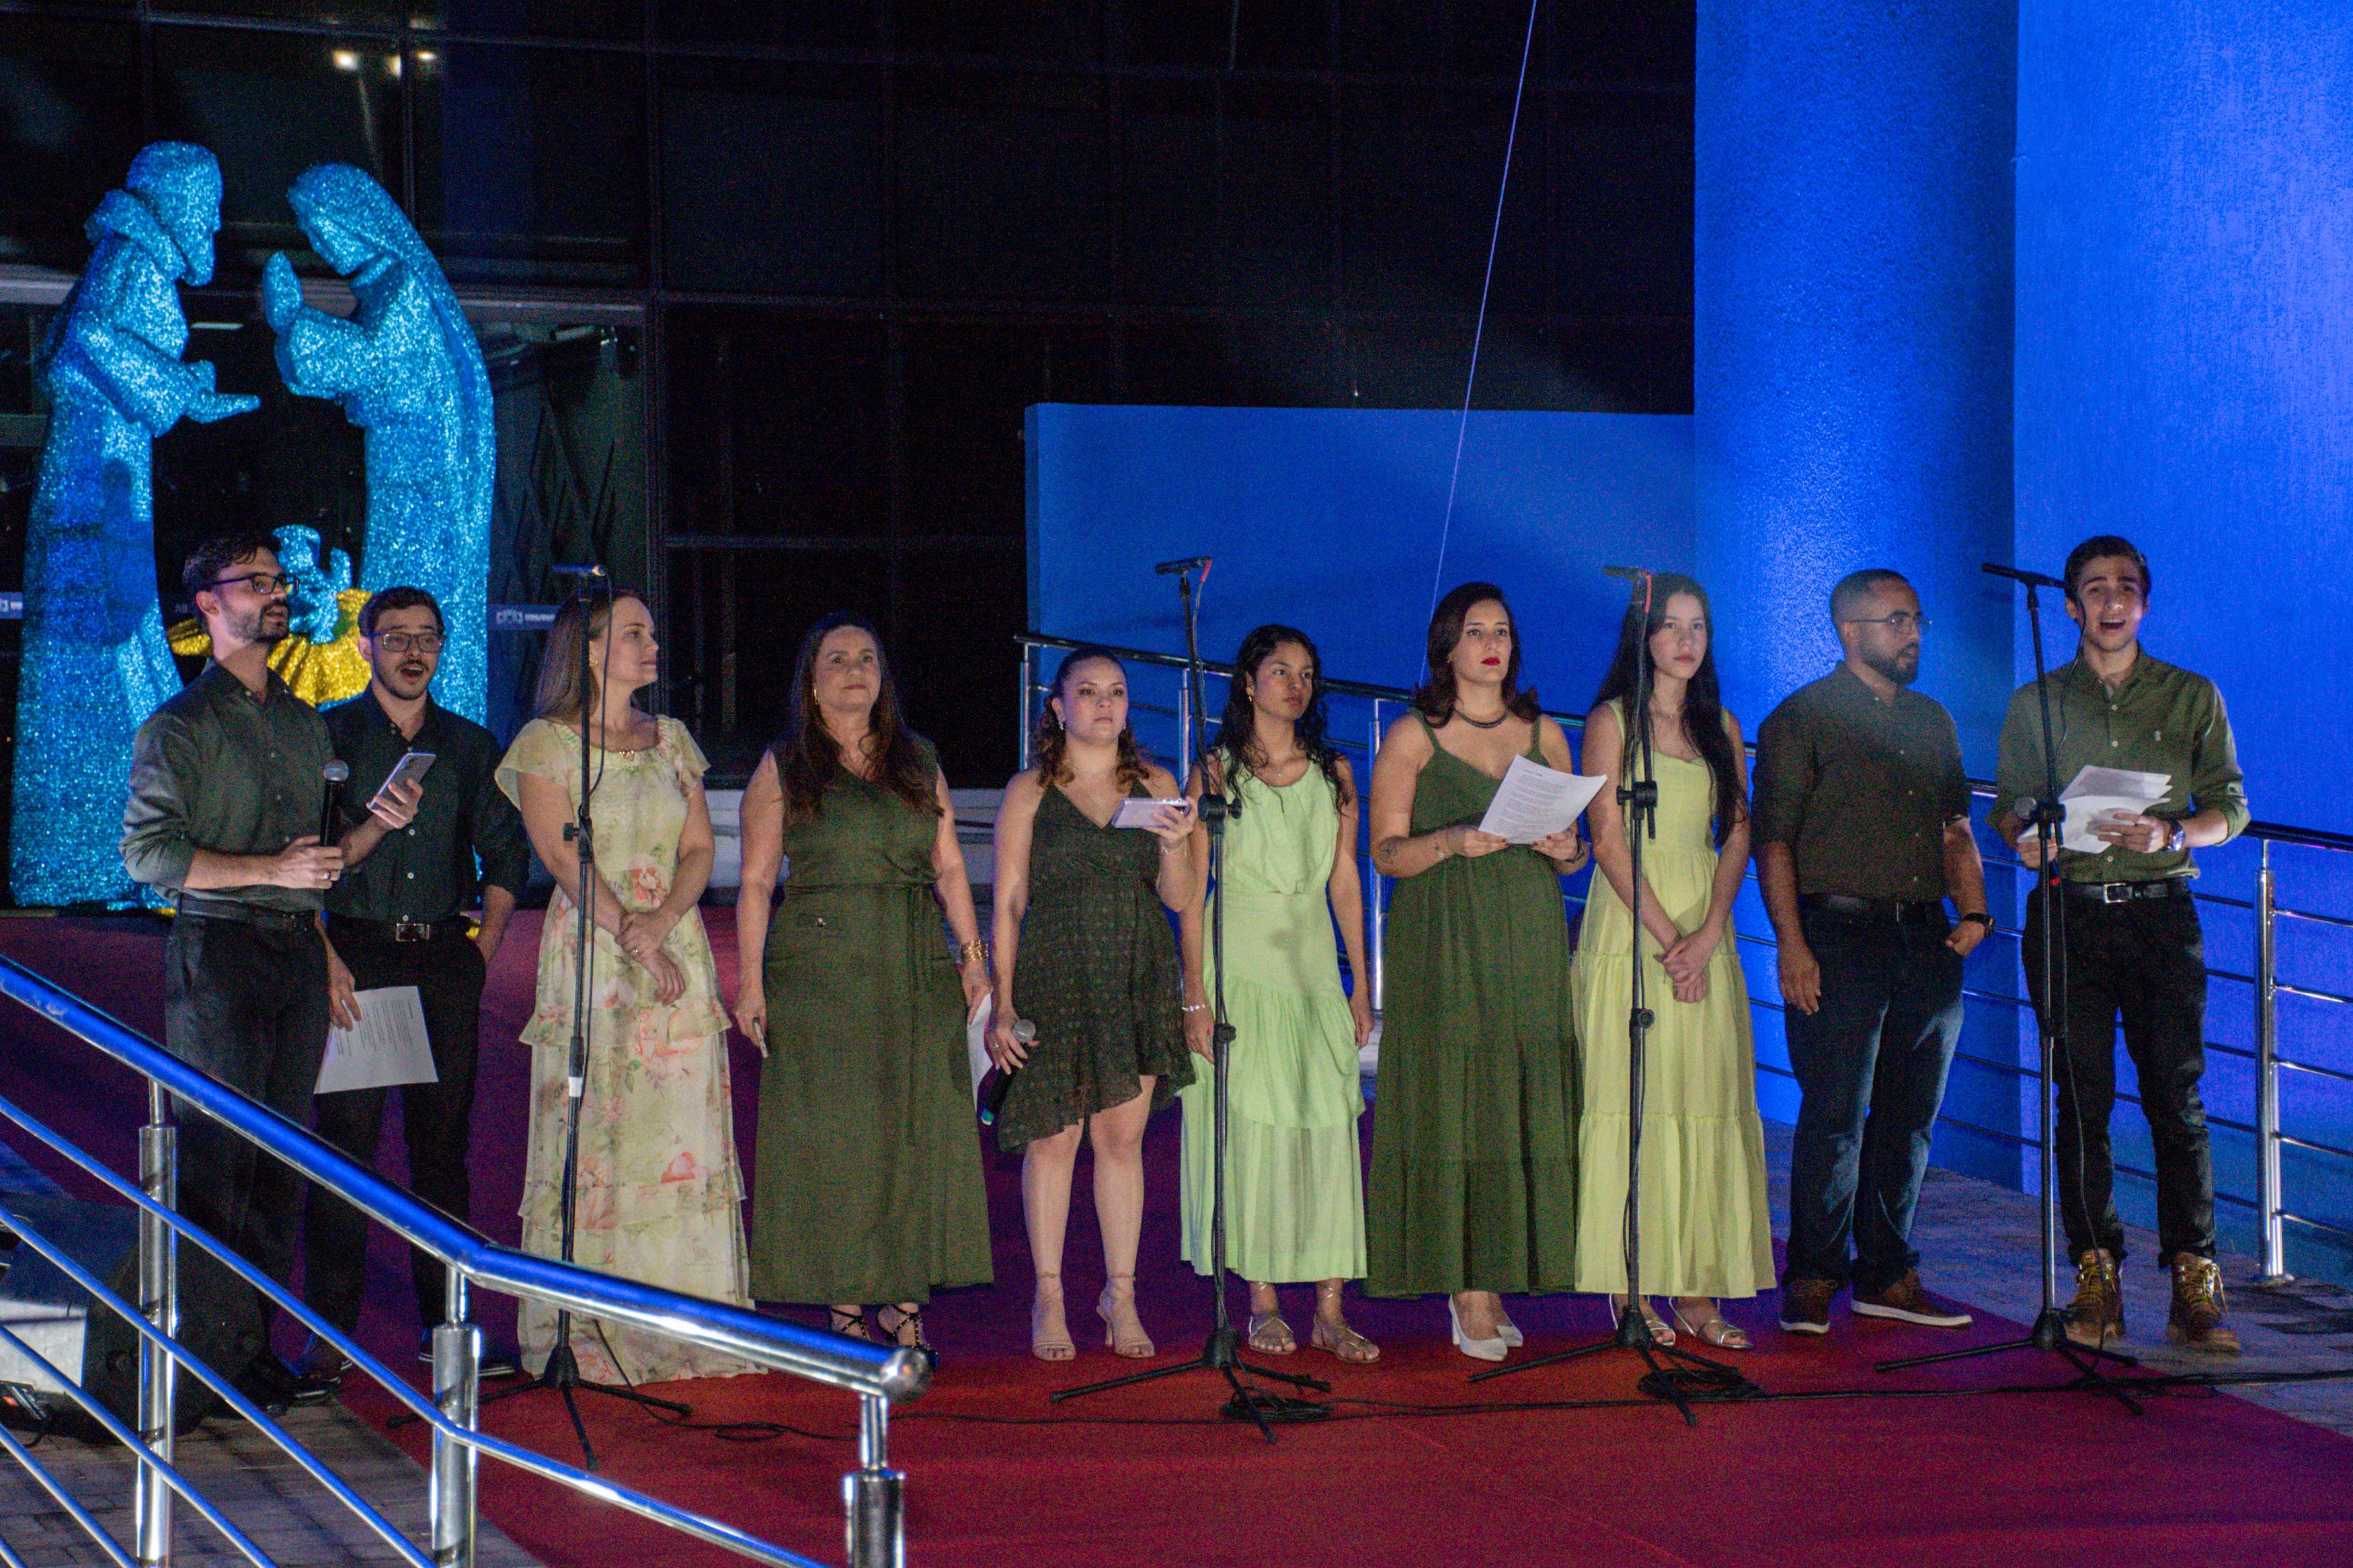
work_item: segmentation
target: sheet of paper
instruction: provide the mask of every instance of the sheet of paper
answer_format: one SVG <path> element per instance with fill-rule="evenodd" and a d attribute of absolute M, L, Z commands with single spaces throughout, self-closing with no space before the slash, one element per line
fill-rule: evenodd
<path fill-rule="evenodd" d="M 2105 820 L 2133 817 L 2149 810 L 2165 797 L 2170 788 L 2170 775 L 2085 765 L 2061 793 L 2065 814 L 2061 840 L 2063 849 L 2087 854 L 2099 854 L 2111 847 L 2094 835 L 2094 829 Z"/>
<path fill-rule="evenodd" d="M 325 1057 L 314 1092 L 324 1093 L 417 1083 L 438 1082 L 417 987 L 412 985 L 360 991 L 355 994 L 361 1018 L 354 1029 L 331 1028 Z"/>
<path fill-rule="evenodd" d="M 1563 772 L 1515 756 L 1479 826 L 1481 830 L 1520 845 L 1531 844 L 1573 825 L 1607 780 Z"/>
<path fill-rule="evenodd" d="M 1140 798 L 1130 797 L 1122 801 L 1110 824 L 1113 828 L 1133 829 L 1148 829 L 1155 814 L 1164 807 L 1183 806 L 1182 798 L 1167 799 Z"/>
<path fill-rule="evenodd" d="M 993 1064 L 987 1047 L 987 1036 L 993 1016 L 993 995 L 985 995 L 967 1020 L 966 1037 L 968 1059 L 976 1113 L 979 1110 L 982 1083 Z"/>

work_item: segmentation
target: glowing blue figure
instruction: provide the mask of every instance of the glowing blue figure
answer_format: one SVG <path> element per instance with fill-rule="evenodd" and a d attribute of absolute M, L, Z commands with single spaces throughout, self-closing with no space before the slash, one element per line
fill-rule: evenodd
<path fill-rule="evenodd" d="M 347 553 L 340 549 L 321 552 L 322 538 L 313 528 L 290 523 L 272 530 L 281 564 L 290 579 L 290 635 L 301 635 L 315 645 L 332 643 L 338 635 L 341 612 L 339 595 L 353 586 L 353 569 Z"/>
<path fill-rule="evenodd" d="M 195 145 L 163 142 L 138 153 L 123 189 L 108 194 L 87 226 L 93 256 L 45 339 L 35 368 L 52 406 L 29 519 L 11 847 L 12 889 L 23 905 L 132 901 L 136 896 L 118 853 L 134 730 L 181 683 L 164 637 L 153 533 L 151 443 L 184 416 L 206 423 L 258 407 L 257 397 L 216 394 L 211 363 L 180 360 L 190 335 L 175 287 L 209 281 L 223 184 L 215 157 Z"/>
<path fill-rule="evenodd" d="M 483 717 L 487 666 L 487 574 L 496 457 L 491 392 L 478 344 L 439 267 L 391 196 L 366 174 L 347 165 L 323 163 L 302 174 L 289 194 L 298 222 L 318 255 L 349 280 L 357 306 L 348 321 L 305 306 L 292 268 L 281 254 L 269 258 L 261 279 L 264 311 L 279 336 L 278 361 L 289 387 L 297 394 L 334 399 L 364 432 L 368 507 L 360 586 L 371 592 L 399 584 L 432 592 L 443 606 L 447 641 L 435 687 L 436 700 L 471 719 Z"/>

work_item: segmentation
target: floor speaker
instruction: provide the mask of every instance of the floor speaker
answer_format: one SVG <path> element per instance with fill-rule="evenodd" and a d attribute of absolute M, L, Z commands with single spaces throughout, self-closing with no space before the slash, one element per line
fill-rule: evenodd
<path fill-rule="evenodd" d="M 7 1266 L 0 1275 L 0 1321 L 58 1370 L 127 1424 L 136 1426 L 140 1335 L 110 1308 L 98 1304 L 53 1262 L 15 1235 L 6 1217 L 13 1212 L 125 1301 L 138 1301 L 137 1211 L 125 1205 L 90 1203 L 64 1196 L 0 1195 L 0 1242 Z M 253 1289 L 194 1244 L 183 1239 L 179 1247 L 179 1343 L 214 1368 L 234 1376 L 263 1346 L 258 1299 Z M 0 1389 L 6 1392 L 1 1413 L 62 1431 L 94 1436 L 103 1431 L 62 1388 L 59 1376 L 5 1341 L 0 1341 Z M 216 1394 L 184 1367 L 176 1382 L 175 1426 L 183 1431 L 223 1405 Z"/>

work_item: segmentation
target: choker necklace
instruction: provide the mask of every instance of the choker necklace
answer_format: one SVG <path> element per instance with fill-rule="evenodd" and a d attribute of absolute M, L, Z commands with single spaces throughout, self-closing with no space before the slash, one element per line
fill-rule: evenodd
<path fill-rule="evenodd" d="M 1469 725 L 1484 730 L 1492 730 L 1497 728 L 1512 716 L 1508 708 L 1493 720 L 1482 721 L 1469 715 L 1457 707 L 1454 716 Z"/>

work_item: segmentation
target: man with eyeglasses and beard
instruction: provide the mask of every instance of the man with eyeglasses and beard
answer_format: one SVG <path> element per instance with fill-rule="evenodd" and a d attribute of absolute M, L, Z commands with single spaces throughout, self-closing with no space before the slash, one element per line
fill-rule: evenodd
<path fill-rule="evenodd" d="M 429 693 L 446 639 L 440 605 L 429 593 L 410 585 L 376 591 L 358 616 L 359 646 L 372 670 L 368 689 L 323 714 L 336 753 L 352 770 L 342 846 L 346 873 L 327 898 L 332 1003 L 338 1025 L 358 1022 L 358 992 L 415 985 L 418 993 L 438 1081 L 401 1086 L 401 1111 L 412 1191 L 455 1220 L 468 1220 L 470 1193 L 468 1163 L 484 979 L 529 874 L 529 847 L 520 815 L 494 783 L 501 749 L 489 730 L 438 705 Z M 313 1188 L 305 1227 L 306 1300 L 331 1322 L 349 1332 L 356 1325 L 365 1289 L 366 1217 L 334 1195 Z M 332 1092 L 316 1098 L 318 1132 L 364 1165 L 375 1163 L 389 1090 L 378 1088 Z M 429 1360 L 430 1329 L 445 1321 L 446 1268 L 432 1255 L 412 1248 L 410 1268 Z M 413 750 L 435 758 L 422 782 L 387 782 L 402 757 Z M 315 1346 L 310 1369 L 322 1375 L 341 1374 L 341 1354 Z M 464 913 L 480 891 L 481 920 L 472 931 Z"/>
<path fill-rule="evenodd" d="M 2212 681 L 2150 657 L 2137 642 L 2151 588 L 2147 559 L 2128 540 L 2104 534 L 2079 543 L 2064 563 L 2068 612 L 2082 633 L 2077 658 L 2048 677 L 2059 787 L 2089 765 L 2170 775 L 2166 795 L 2145 813 L 2094 820 L 2096 854 L 2060 848 L 2052 878 L 2031 895 L 2023 953 L 2032 996 L 2042 999 L 2041 922 L 2059 898 L 2063 972 L 2055 1154 L 2058 1205 L 2079 1279 L 2066 1332 L 2094 1347 L 2125 1331 L 2118 1268 L 2125 1255 L 2125 1233 L 2115 1205 L 2109 1124 L 2116 1096 L 2114 1049 L 2119 1017 L 2151 1135 L 2156 1170 L 2158 1264 L 2172 1274 L 2167 1340 L 2201 1353 L 2238 1354 L 2242 1342 L 2227 1323 L 2215 1250 L 2214 1193 L 2206 1116 L 2200 1094 L 2207 979 L 2191 880 L 2198 875 L 2190 851 L 2226 844 L 2249 823 L 2242 777 L 2223 702 Z M 2040 866 L 2042 845 L 2027 819 L 2046 782 L 2039 697 L 2031 681 L 2014 693 L 2000 738 L 1994 825 L 2030 867 Z"/>
<path fill-rule="evenodd" d="M 1931 1137 L 1962 1021 L 1962 962 L 1991 929 L 1956 726 L 1943 705 L 1911 689 L 1927 623 L 1912 585 L 1892 570 L 1854 572 L 1833 588 L 1830 609 L 1844 655 L 1839 668 L 1792 694 L 1760 726 L 1752 821 L 1759 883 L 1777 936 L 1788 1054 L 1802 1096 L 1793 1145 L 1790 1225 L 1779 1321 L 1785 1332 L 1826 1334 L 1832 1299 L 1851 1282 L 1854 1314 L 1931 1327 L 1960 1328 L 1972 1319 L 1922 1288 L 1909 1235 Z"/>
<path fill-rule="evenodd" d="M 268 665 L 270 649 L 290 631 L 289 583 L 268 534 L 212 539 L 188 556 L 182 580 L 211 636 L 211 658 L 195 680 L 159 706 L 137 731 L 121 849 L 133 881 L 178 891 L 178 910 L 165 947 L 165 1045 L 174 1055 L 299 1124 L 307 1124 L 329 1025 L 327 959 L 319 922 L 324 892 L 340 875 L 342 850 L 319 841 L 326 766 L 334 757 L 324 722 Z M 185 1215 L 280 1281 L 290 1279 L 303 1184 L 289 1167 L 206 1117 L 185 1113 L 178 1124 L 178 1194 Z M 263 1346 L 237 1379 L 258 1402 L 278 1408 L 327 1397 L 329 1386 L 293 1372 L 267 1344 L 273 1307 L 262 1299 Z"/>

